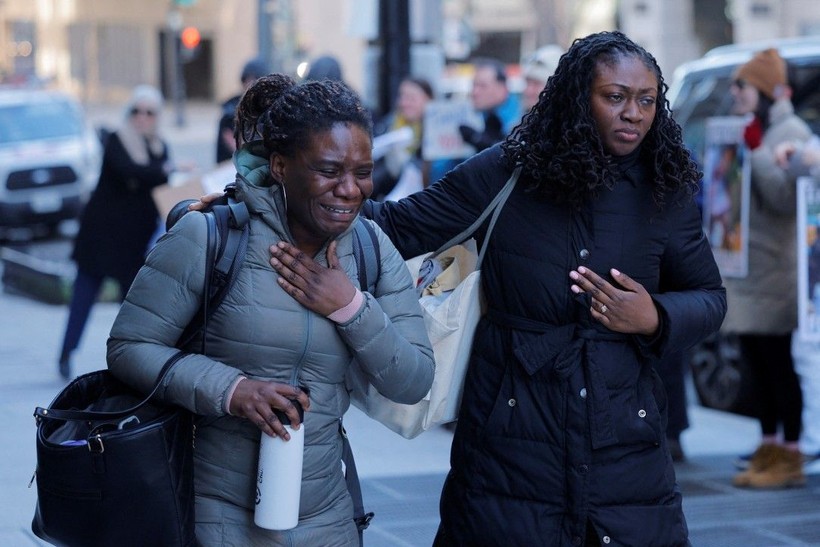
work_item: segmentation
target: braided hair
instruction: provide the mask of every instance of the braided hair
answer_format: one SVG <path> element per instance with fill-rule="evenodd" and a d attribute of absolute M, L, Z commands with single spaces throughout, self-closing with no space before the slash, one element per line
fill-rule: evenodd
<path fill-rule="evenodd" d="M 238 147 L 244 143 L 261 139 L 268 154 L 277 153 L 291 158 L 297 150 L 307 147 L 313 134 L 329 130 L 337 123 L 357 125 L 372 136 L 372 120 L 369 112 L 362 104 L 357 94 L 342 82 L 329 80 L 309 81 L 298 84 L 289 76 L 282 74 L 271 74 L 258 79 L 244 94 L 237 108 L 235 122 L 235 139 Z"/>
<path fill-rule="evenodd" d="M 657 111 L 650 129 L 641 145 L 642 158 L 650 164 L 650 178 L 654 184 L 653 199 L 660 208 L 671 193 L 692 196 L 702 175 L 683 144 L 679 125 L 672 119 L 666 94 L 668 88 L 654 57 L 619 31 L 598 33 L 576 40 L 560 60 L 557 68 L 540 94 L 538 102 L 502 144 L 505 160 L 512 166 L 520 164 L 533 183 L 534 190 L 547 198 L 578 207 L 614 183 L 617 172 L 610 155 L 605 151 L 591 111 L 591 87 L 599 63 L 616 64 L 621 57 L 633 57 L 641 61 L 656 77 L 658 82 Z"/>

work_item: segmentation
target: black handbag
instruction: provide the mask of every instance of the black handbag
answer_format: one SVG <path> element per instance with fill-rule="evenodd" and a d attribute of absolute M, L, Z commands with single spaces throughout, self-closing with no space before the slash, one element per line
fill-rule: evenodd
<path fill-rule="evenodd" d="M 165 375 L 184 353 L 178 352 L 164 366 L 151 393 L 146 397 L 115 378 L 108 370 L 100 370 L 77 377 L 58 394 L 47 409 L 39 407 L 34 412 L 37 422 L 37 505 L 31 529 L 39 538 L 56 545 L 79 546 L 195 546 L 193 467 L 194 424 L 192 414 L 184 409 L 151 400 Z"/>

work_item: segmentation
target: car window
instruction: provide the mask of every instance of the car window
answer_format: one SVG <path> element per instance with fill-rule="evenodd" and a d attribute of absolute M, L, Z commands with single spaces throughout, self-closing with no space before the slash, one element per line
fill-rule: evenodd
<path fill-rule="evenodd" d="M 722 71 L 713 71 L 693 74 L 684 82 L 673 106 L 673 117 L 682 126 L 684 143 L 692 151 L 699 162 L 703 155 L 704 136 L 706 119 L 710 117 L 728 115 L 732 105 L 732 96 L 730 92 L 731 76 L 731 71 L 727 69 Z"/>
<path fill-rule="evenodd" d="M 795 106 L 796 114 L 807 123 L 815 134 L 820 134 L 820 57 L 800 61 L 793 64 L 790 76 L 793 82 L 794 90 L 792 100 Z"/>
<path fill-rule="evenodd" d="M 83 132 L 83 120 L 79 111 L 70 103 L 66 101 L 48 101 L 46 102 L 34 102 L 27 104 L 20 104 L 0 106 L 0 144 L 67 137 L 75 136 Z"/>

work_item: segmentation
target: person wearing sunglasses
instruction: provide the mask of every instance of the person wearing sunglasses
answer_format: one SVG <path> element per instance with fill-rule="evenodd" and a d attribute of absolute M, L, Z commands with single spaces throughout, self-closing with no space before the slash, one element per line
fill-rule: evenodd
<path fill-rule="evenodd" d="M 761 441 L 754 453 L 740 457 L 736 465 L 745 469 L 733 478 L 735 486 L 753 488 L 774 488 L 804 485 L 805 479 L 798 443 L 801 430 L 802 396 L 791 353 L 792 331 L 797 327 L 796 178 L 777 164 L 775 150 L 783 141 L 806 141 L 811 135 L 810 129 L 794 112 L 787 80 L 787 64 L 774 48 L 758 52 L 735 71 L 731 91 L 734 100 L 733 113 L 751 118 L 743 134 L 751 165 L 751 186 L 749 211 L 748 274 L 743 278 L 726 278 L 728 310 L 722 331 L 739 335 L 741 356 L 749 366 L 754 385 L 761 430 Z"/>
<path fill-rule="evenodd" d="M 59 373 L 65 379 L 71 378 L 71 354 L 78 346 L 89 314 L 105 278 L 113 278 L 119 285 L 121 298 L 123 298 L 142 264 L 149 244 L 158 224 L 158 212 L 151 195 L 152 189 L 167 182 L 172 169 L 168 145 L 159 135 L 159 118 L 164 98 L 156 88 L 146 85 L 140 85 L 134 88 L 125 106 L 121 126 L 105 138 L 103 160 L 98 183 L 80 218 L 80 226 L 72 255 L 77 267 L 69 309 L 69 314 L 58 364 Z"/>

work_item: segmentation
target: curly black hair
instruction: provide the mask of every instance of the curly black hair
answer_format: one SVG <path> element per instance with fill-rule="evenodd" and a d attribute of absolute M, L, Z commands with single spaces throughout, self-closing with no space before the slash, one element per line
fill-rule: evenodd
<path fill-rule="evenodd" d="M 331 129 L 337 123 L 357 125 L 372 136 L 372 119 L 370 113 L 362 104 L 357 94 L 342 82 L 329 80 L 309 81 L 298 84 L 289 76 L 282 74 L 270 74 L 259 79 L 244 93 L 237 108 L 235 119 L 235 139 L 238 147 L 244 143 L 262 139 L 267 154 L 278 153 L 291 158 L 298 149 L 306 148 L 312 135 Z"/>
<path fill-rule="evenodd" d="M 600 190 L 613 184 L 616 169 L 611 156 L 605 151 L 591 112 L 591 87 L 599 63 L 613 64 L 623 57 L 635 57 L 656 75 L 658 82 L 657 109 L 654 121 L 641 146 L 641 155 L 652 165 L 653 197 L 656 205 L 663 206 L 670 194 L 692 196 L 702 175 L 682 141 L 680 126 L 672 119 L 666 94 L 668 88 L 663 79 L 661 71 L 654 57 L 619 31 L 596 33 L 576 40 L 560 60 L 557 68 L 540 94 L 538 102 L 501 145 L 508 165 L 522 165 L 523 170 L 533 181 L 534 190 L 547 198 L 577 207 L 597 195 Z"/>

